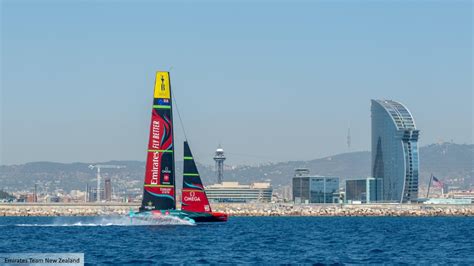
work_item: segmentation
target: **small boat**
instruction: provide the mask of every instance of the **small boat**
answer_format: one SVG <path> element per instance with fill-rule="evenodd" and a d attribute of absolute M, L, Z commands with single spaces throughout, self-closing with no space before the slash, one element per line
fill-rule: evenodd
<path fill-rule="evenodd" d="M 213 212 L 208 200 L 203 184 L 187 141 L 184 142 L 184 155 L 183 182 L 181 210 L 176 209 L 175 163 L 174 154 L 174 138 L 172 110 L 172 98 L 169 72 L 157 72 L 156 77 L 154 91 L 154 96 L 150 129 L 150 133 L 148 145 L 143 198 L 141 206 L 138 212 L 131 211 L 129 215 L 130 219 L 149 220 L 156 219 L 168 216 L 175 217 L 192 222 L 222 222 L 227 221 L 228 217 L 227 213 L 217 212 Z"/>

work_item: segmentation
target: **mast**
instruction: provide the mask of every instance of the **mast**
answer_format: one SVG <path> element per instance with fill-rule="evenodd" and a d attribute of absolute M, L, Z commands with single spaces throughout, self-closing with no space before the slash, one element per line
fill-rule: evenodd
<path fill-rule="evenodd" d="M 150 128 L 145 175 L 143 200 L 139 211 L 154 210 L 170 210 L 176 208 L 175 199 L 175 178 L 174 147 L 171 87 L 169 75 L 169 72 L 160 72 L 159 70 L 156 74 L 154 92 L 152 114 Z"/>

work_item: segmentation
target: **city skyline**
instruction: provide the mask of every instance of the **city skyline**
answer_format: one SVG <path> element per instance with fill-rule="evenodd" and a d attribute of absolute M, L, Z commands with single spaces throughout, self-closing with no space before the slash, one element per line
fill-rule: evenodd
<path fill-rule="evenodd" d="M 326 1 L 268 1 L 70 0 L 0 0 L 0 219 L 0 264 L 110 264 L 114 265 L 187 264 L 474 264 L 474 237 L 470 234 L 474 225 L 474 162 L 473 15 L 474 1 Z"/>
<path fill-rule="evenodd" d="M 470 3 L 367 3 L 360 5 L 345 3 L 280 3 L 270 6 L 257 3 L 236 4 L 144 3 L 135 6 L 128 3 L 64 4 L 51 2 L 44 4 L 4 1 L 2 5 L 2 127 L 0 164 L 14 164 L 34 161 L 89 162 L 116 160 L 145 160 L 154 73 L 158 70 L 171 70 L 171 82 L 191 146 L 198 161 L 210 164 L 217 145 L 222 144 L 230 165 L 312 159 L 347 152 L 346 135 L 350 126 L 352 151 L 370 150 L 370 98 L 392 99 L 409 105 L 423 134 L 421 146 L 444 140 L 472 144 L 472 52 Z M 175 112 L 177 133 L 175 137 L 179 156 L 184 138 Z"/>

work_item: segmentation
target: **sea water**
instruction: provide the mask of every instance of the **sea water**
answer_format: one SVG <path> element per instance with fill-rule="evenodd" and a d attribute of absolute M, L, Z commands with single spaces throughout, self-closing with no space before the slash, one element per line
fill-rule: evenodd
<path fill-rule="evenodd" d="M 84 253 L 86 263 L 141 264 L 179 263 L 184 264 L 207 263 L 266 263 L 270 264 L 295 263 L 358 263 L 367 264 L 372 263 L 449 264 L 456 263 L 474 265 L 474 218 L 462 217 L 231 217 L 227 223 L 214 223 L 193 225 L 184 221 L 172 220 L 155 223 L 130 224 L 129 217 L 0 217 L 0 253 Z"/>

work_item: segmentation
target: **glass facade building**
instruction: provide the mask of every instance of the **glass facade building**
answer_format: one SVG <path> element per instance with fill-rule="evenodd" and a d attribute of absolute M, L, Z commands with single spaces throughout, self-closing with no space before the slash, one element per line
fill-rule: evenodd
<path fill-rule="evenodd" d="M 391 202 L 406 202 L 415 201 L 418 197 L 419 163 L 418 152 L 418 144 L 419 130 L 417 130 L 413 117 L 408 109 L 402 104 L 398 102 L 390 100 L 372 100 L 371 106 L 372 142 L 372 176 L 377 179 L 382 181 L 381 189 L 377 191 L 376 198 L 377 201 Z"/>
<path fill-rule="evenodd" d="M 363 203 L 367 203 L 376 202 L 377 191 L 381 191 L 383 180 L 377 180 L 371 177 L 361 179 L 347 179 L 345 182 L 345 202 L 348 203 L 358 202 Z"/>
<path fill-rule="evenodd" d="M 296 169 L 292 184 L 293 184 L 293 199 L 295 203 L 337 203 L 339 198 L 339 177 L 313 176 L 309 175 L 309 170 L 305 169 Z"/>

